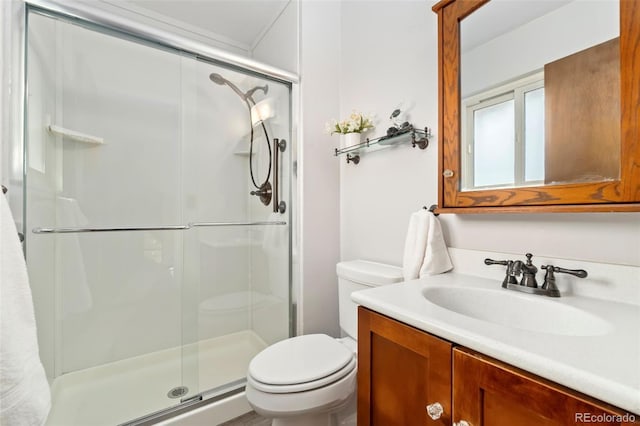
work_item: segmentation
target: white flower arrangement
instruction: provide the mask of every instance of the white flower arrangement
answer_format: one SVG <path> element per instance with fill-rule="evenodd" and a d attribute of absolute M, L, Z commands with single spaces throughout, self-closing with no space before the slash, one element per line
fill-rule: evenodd
<path fill-rule="evenodd" d="M 369 129 L 374 128 L 373 119 L 371 115 L 367 115 L 353 111 L 347 119 L 340 121 L 333 119 L 325 124 L 327 133 L 332 134 L 336 133 L 340 134 L 355 133 L 361 133 Z"/>

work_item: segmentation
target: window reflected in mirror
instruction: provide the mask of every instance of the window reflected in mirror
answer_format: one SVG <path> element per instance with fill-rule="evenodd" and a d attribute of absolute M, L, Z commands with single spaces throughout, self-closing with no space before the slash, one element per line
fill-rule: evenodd
<path fill-rule="evenodd" d="M 611 0 L 580 0 L 518 1 L 492 0 L 461 21 L 461 72 L 460 76 L 461 94 L 461 168 L 460 187 L 462 191 L 501 188 L 619 180 L 620 141 L 619 1 Z"/>

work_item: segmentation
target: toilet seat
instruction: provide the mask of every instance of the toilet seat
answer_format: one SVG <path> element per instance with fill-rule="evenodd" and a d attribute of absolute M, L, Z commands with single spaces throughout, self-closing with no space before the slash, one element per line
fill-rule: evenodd
<path fill-rule="evenodd" d="M 254 388 L 263 392 L 272 393 L 291 393 L 302 392 L 316 389 L 338 381 L 347 375 L 356 368 L 356 360 L 354 356 L 347 366 L 328 376 L 314 381 L 288 385 L 280 385 L 266 384 L 258 381 L 249 375 L 247 380 Z"/>
<path fill-rule="evenodd" d="M 258 390 L 270 393 L 288 393 L 308 391 L 322 387 L 337 381 L 346 376 L 356 368 L 356 359 L 352 350 L 332 337 L 322 334 L 314 334 L 295 337 L 281 341 L 269 347 L 255 357 L 251 362 L 249 367 L 248 382 Z"/>

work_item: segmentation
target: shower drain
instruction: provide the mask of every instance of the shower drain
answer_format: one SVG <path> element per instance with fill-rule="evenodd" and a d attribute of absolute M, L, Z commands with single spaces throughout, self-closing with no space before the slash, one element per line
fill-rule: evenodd
<path fill-rule="evenodd" d="M 168 397 L 173 399 L 182 397 L 188 393 L 188 387 L 184 386 L 177 386 L 179 387 L 172 388 L 167 394 Z"/>

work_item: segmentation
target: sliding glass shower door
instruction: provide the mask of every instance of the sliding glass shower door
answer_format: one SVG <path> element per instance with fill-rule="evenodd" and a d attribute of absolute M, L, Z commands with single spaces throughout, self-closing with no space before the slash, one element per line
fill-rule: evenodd
<path fill-rule="evenodd" d="M 53 404 L 48 425 L 119 424 L 210 394 L 222 393 L 242 385 L 249 360 L 262 348 L 289 335 L 290 301 L 290 148 L 290 85 L 97 27 L 87 25 L 35 10 L 28 10 L 26 122 L 24 152 L 26 256 L 35 305 L 41 356 L 52 386 Z M 274 210 L 276 191 L 283 208 Z M 267 206 L 260 200 L 272 196 Z"/>

